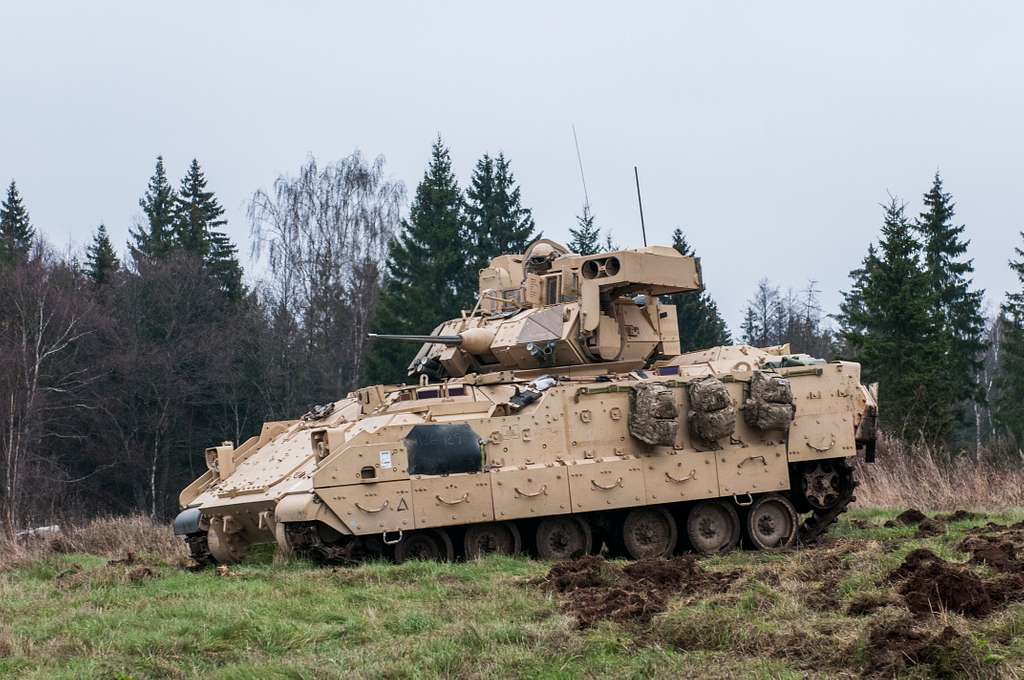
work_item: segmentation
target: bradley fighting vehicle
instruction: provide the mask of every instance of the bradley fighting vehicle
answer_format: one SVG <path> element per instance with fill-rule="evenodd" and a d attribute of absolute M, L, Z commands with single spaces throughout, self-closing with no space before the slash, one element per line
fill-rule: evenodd
<path fill-rule="evenodd" d="M 236 447 L 230 441 L 206 450 L 207 472 L 182 491 L 175 527 L 198 562 L 240 560 L 251 544 L 276 541 L 279 548 L 329 562 L 368 557 L 441 559 L 527 551 L 546 559 L 561 559 L 601 550 L 637 558 L 665 555 L 682 548 L 710 554 L 743 544 L 763 550 L 815 539 L 854 499 L 855 481 L 847 461 L 861 449 L 873 458 L 876 407 L 872 392 L 861 385 L 859 364 L 791 354 L 788 347 L 727 346 L 680 354 L 675 307 L 661 297 L 702 290 L 699 261 L 660 246 L 580 256 L 549 240 L 538 240 L 523 255 L 502 255 L 481 271 L 477 306 L 422 336 L 383 336 L 379 339 L 423 343 L 409 369 L 412 384 L 367 386 L 294 420 L 265 423 L 260 434 Z"/>

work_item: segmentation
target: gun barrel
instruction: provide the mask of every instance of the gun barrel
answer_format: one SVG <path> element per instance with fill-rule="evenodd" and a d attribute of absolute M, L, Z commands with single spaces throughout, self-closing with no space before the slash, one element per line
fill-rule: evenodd
<path fill-rule="evenodd" d="M 438 344 L 449 346 L 458 346 L 463 343 L 463 339 L 459 336 L 410 335 L 398 334 L 383 334 L 369 333 L 368 337 L 376 339 Z"/>

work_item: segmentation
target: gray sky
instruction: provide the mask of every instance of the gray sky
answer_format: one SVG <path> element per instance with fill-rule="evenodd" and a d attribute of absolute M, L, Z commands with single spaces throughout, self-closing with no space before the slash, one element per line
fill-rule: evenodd
<path fill-rule="evenodd" d="M 744 302 L 762 275 L 786 287 L 817 279 L 830 312 L 878 228 L 887 191 L 907 201 L 914 215 L 936 169 L 940 168 L 970 235 L 977 280 L 994 306 L 1016 280 L 1005 264 L 1024 224 L 1024 4 L 1012 2 L 702 3 L 282 3 L 4 2 L 0 17 L 0 183 L 16 178 L 37 227 L 57 246 L 83 245 L 101 220 L 123 244 L 157 154 L 162 152 L 175 183 L 195 155 L 228 211 L 230 233 L 248 255 L 247 198 L 282 173 L 292 173 L 310 152 L 325 163 L 359 148 L 367 155 L 385 154 L 390 173 L 414 191 L 438 131 L 449 145 L 462 183 L 481 153 L 505 151 L 522 185 L 523 198 L 547 236 L 565 239 L 583 200 L 570 126 L 576 123 L 594 213 L 624 247 L 641 245 L 631 168 L 640 167 L 649 242 L 667 243 L 673 227 L 682 226 L 702 258 L 707 283 L 735 332 Z"/>

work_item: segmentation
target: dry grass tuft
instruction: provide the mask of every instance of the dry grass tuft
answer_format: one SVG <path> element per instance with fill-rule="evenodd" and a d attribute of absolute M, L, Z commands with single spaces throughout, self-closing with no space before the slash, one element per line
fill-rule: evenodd
<path fill-rule="evenodd" d="M 84 553 L 121 559 L 129 554 L 152 557 L 168 562 L 175 562 L 186 557 L 182 541 L 174 536 L 170 525 L 156 522 L 145 516 L 136 516 L 100 518 L 92 520 L 83 525 L 69 528 L 48 540 L 48 550 L 58 553 Z"/>
<path fill-rule="evenodd" d="M 995 461 L 991 453 L 983 450 L 977 457 L 968 454 L 950 455 L 923 445 L 913 445 L 897 439 L 885 437 L 880 440 L 877 461 L 870 464 L 858 458 L 856 462 L 856 474 L 861 483 L 857 490 L 857 506 L 862 507 L 910 507 L 933 510 L 949 510 L 966 507 L 996 509 L 1024 505 L 1024 470 L 1012 464 L 1007 457 Z"/>
<path fill-rule="evenodd" d="M 140 515 L 133 516 L 97 518 L 79 526 L 66 526 L 57 534 L 39 538 L 31 538 L 13 545 L 0 539 L 0 571 L 8 571 L 33 561 L 46 554 L 89 554 L 113 559 L 142 558 L 173 564 L 182 563 L 187 557 L 182 541 L 175 537 L 170 526 Z"/>

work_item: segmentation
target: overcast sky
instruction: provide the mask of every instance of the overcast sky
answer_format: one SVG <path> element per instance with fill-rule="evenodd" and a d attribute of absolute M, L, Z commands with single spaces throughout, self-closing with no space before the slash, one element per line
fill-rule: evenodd
<path fill-rule="evenodd" d="M 0 183 L 16 179 L 38 229 L 57 246 L 83 246 L 101 220 L 123 245 L 157 154 L 163 154 L 175 183 L 192 157 L 198 157 L 230 218 L 229 230 L 248 259 L 247 198 L 283 173 L 293 173 L 309 153 L 325 163 L 360 149 L 366 156 L 385 155 L 388 171 L 413 193 L 438 132 L 450 147 L 461 183 L 481 153 L 505 151 L 521 184 L 523 198 L 546 235 L 563 240 L 584 202 L 570 125 L 577 127 L 593 212 L 622 246 L 641 246 L 633 176 L 634 163 L 640 170 L 649 242 L 668 244 L 673 227 L 682 227 L 702 258 L 706 282 L 735 332 L 744 302 L 763 275 L 786 288 L 817 279 L 830 312 L 878 228 L 887 191 L 905 200 L 915 214 L 937 168 L 958 201 L 958 220 L 967 224 L 977 279 L 993 307 L 1016 282 L 1006 263 L 1024 225 L 1024 2 L 678 3 L 515 2 L 249 3 L 37 2 L 5 2 L 0 10 Z"/>

